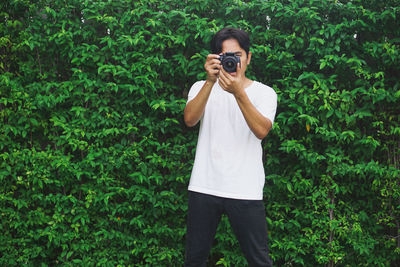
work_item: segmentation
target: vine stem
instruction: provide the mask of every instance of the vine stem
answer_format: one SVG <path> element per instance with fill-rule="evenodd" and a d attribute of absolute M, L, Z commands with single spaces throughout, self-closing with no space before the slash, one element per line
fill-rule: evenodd
<path fill-rule="evenodd" d="M 43 74 L 42 75 L 41 63 L 39 53 L 37 47 L 35 48 L 38 62 L 39 67 L 39 71 L 42 76 Z"/>
<path fill-rule="evenodd" d="M 335 200 L 334 193 L 331 191 L 328 196 L 329 200 L 330 198 L 330 203 L 332 207 L 330 208 L 329 209 L 329 218 L 331 222 L 334 220 L 334 214 L 333 205 L 335 204 Z M 332 249 L 334 237 L 334 232 L 331 228 L 329 236 L 329 247 Z M 330 267 L 334 267 L 335 265 L 334 261 L 332 260 L 331 259 L 327 266 Z"/>

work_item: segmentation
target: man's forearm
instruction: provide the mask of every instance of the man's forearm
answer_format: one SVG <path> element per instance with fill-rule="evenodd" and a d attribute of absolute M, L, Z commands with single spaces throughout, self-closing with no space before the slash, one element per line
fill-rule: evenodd
<path fill-rule="evenodd" d="M 261 139 L 265 138 L 272 127 L 271 121 L 263 116 L 255 107 L 251 102 L 246 93 L 244 91 L 239 94 L 235 95 L 236 100 L 248 125 L 250 129 L 255 135 L 257 138 Z"/>
<path fill-rule="evenodd" d="M 212 88 L 215 83 L 207 80 L 195 98 L 188 102 L 185 108 L 184 113 L 184 120 L 186 125 L 190 127 L 195 126 L 201 118 L 204 112 L 206 104 Z"/>

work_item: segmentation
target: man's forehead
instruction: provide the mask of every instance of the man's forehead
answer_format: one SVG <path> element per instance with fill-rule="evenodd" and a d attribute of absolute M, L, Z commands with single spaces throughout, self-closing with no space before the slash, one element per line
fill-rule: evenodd
<path fill-rule="evenodd" d="M 228 39 L 224 41 L 223 40 L 222 47 L 222 52 L 227 53 L 225 52 L 229 52 L 237 54 L 241 54 L 246 51 L 240 46 L 239 42 L 235 39 Z"/>
<path fill-rule="evenodd" d="M 228 52 L 236 54 L 241 54 L 244 52 L 242 51 L 231 51 L 227 50 L 229 51 L 225 51 L 223 52 Z"/>

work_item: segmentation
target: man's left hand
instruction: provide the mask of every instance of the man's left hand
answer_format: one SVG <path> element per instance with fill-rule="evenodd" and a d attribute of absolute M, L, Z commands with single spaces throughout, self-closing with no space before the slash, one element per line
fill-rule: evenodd
<path fill-rule="evenodd" d="M 239 95 L 244 91 L 245 77 L 244 73 L 244 69 L 241 68 L 239 62 L 237 65 L 237 71 L 235 76 L 230 75 L 224 68 L 220 68 L 219 79 L 219 83 L 222 88 L 226 91 L 233 94 L 234 96 L 238 96 Z"/>

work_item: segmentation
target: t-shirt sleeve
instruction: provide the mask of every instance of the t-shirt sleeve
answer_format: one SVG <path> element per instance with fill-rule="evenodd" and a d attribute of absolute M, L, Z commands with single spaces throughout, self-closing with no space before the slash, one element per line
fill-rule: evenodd
<path fill-rule="evenodd" d="M 205 82 L 206 81 L 196 81 L 198 82 L 194 83 L 189 91 L 188 96 L 187 103 L 197 96 L 197 95 L 201 89 Z"/>
<path fill-rule="evenodd" d="M 255 100 L 255 106 L 260 113 L 271 121 L 272 125 L 274 123 L 275 115 L 276 115 L 277 103 L 277 95 L 275 91 L 271 88 L 267 86 L 265 86 L 260 90 L 258 95 L 256 99 Z"/>

